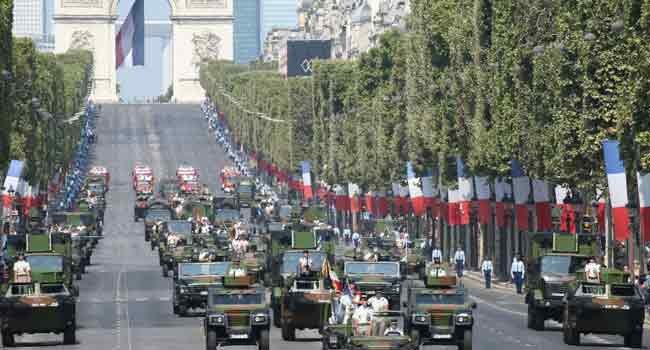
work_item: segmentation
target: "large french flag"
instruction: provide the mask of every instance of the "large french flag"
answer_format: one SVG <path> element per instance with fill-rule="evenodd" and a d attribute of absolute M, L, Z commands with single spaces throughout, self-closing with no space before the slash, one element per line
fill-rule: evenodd
<path fill-rule="evenodd" d="M 409 193 L 411 201 L 413 208 L 414 215 L 418 216 L 422 216 L 425 212 L 425 200 L 422 188 L 422 183 L 420 178 L 416 177 L 413 167 L 412 163 L 410 161 L 406 163 L 407 169 L 407 176 Z"/>
<path fill-rule="evenodd" d="M 458 189 L 448 189 L 448 201 L 447 210 L 448 224 L 453 226 L 460 225 L 460 197 Z"/>
<path fill-rule="evenodd" d="M 310 165 L 309 161 L 303 161 L 301 164 L 302 171 L 303 189 L 303 195 L 305 200 L 309 200 L 313 198 L 313 192 L 311 178 L 311 174 Z"/>
<path fill-rule="evenodd" d="M 576 213 L 574 205 L 570 199 L 569 201 L 569 190 L 567 186 L 561 185 L 557 185 L 555 188 L 556 205 L 557 205 L 561 208 L 560 225 L 560 231 L 565 232 L 576 234 L 577 230 L 575 222 L 576 224 Z"/>
<path fill-rule="evenodd" d="M 121 27 L 116 37 L 116 68 L 121 67 L 124 63 L 128 66 L 143 66 L 145 63 L 145 36 L 144 5 L 144 0 L 136 0 L 131 8 L 127 17 Z"/>
<path fill-rule="evenodd" d="M 479 224 L 486 225 L 490 224 L 490 213 L 491 215 L 490 200 L 491 194 L 488 177 L 484 176 L 475 176 L 474 180 L 476 188 L 478 204 L 478 214 Z"/>
<path fill-rule="evenodd" d="M 627 206 L 628 202 L 626 176 L 624 166 L 619 154 L 619 142 L 615 140 L 604 140 L 603 147 L 610 199 L 611 202 L 615 239 L 620 241 L 625 240 L 629 237 L 629 219 Z"/>
<path fill-rule="evenodd" d="M 459 220 L 460 220 L 459 224 L 466 225 L 470 223 L 471 203 L 474 193 L 473 178 L 467 174 L 465 165 L 461 158 L 457 156 L 456 159 L 458 183 L 458 192 Z"/>
<path fill-rule="evenodd" d="M 349 207 L 351 212 L 353 213 L 357 213 L 361 211 L 361 200 L 360 202 L 361 192 L 360 188 L 357 184 L 353 183 L 349 183 L 348 186 L 349 199 L 350 203 Z"/>
<path fill-rule="evenodd" d="M 503 201 L 506 195 L 509 184 L 508 184 L 500 178 L 496 178 L 494 183 L 495 197 L 495 225 L 500 228 L 504 228 L 506 226 L 505 211 L 505 204 Z"/>
<path fill-rule="evenodd" d="M 434 186 L 432 173 L 428 169 L 426 173 L 421 179 L 422 187 L 423 198 L 424 197 L 425 208 L 429 208 L 431 211 L 431 216 L 435 218 L 437 215 L 437 205 L 435 197 L 437 190 Z"/>
<path fill-rule="evenodd" d="M 604 194 L 602 190 L 596 190 L 598 200 L 597 201 L 597 209 L 596 216 L 598 224 L 598 228 L 597 229 L 598 233 L 605 233 L 605 218 L 606 206 L 606 202 Z"/>
<path fill-rule="evenodd" d="M 552 230 L 552 224 L 550 200 L 550 190 L 549 183 L 545 181 L 533 179 L 532 182 L 533 192 L 533 196 L 535 204 L 537 223 L 537 230 L 543 232 Z"/>
<path fill-rule="evenodd" d="M 529 177 L 525 176 L 523 169 L 517 160 L 511 160 L 511 173 L 513 184 L 513 192 L 515 205 L 515 209 L 517 221 L 517 229 L 520 231 L 526 231 L 529 229 L 528 224 L 528 203 L 530 192 L 530 181 Z"/>

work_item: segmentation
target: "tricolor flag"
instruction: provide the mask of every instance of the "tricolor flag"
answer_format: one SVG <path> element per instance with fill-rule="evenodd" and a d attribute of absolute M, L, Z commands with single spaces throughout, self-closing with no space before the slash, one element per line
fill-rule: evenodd
<path fill-rule="evenodd" d="M 388 201 L 386 197 L 386 192 L 384 191 L 377 191 L 376 194 L 376 201 L 377 213 L 378 217 L 383 218 L 387 216 L 389 212 L 389 208 Z"/>
<path fill-rule="evenodd" d="M 407 168 L 407 172 L 408 188 L 411 201 L 413 208 L 414 215 L 418 216 L 422 216 L 425 212 L 425 200 L 422 188 L 422 182 L 420 178 L 416 177 L 413 167 L 410 161 L 406 163 Z"/>
<path fill-rule="evenodd" d="M 637 172 L 638 187 L 639 195 L 639 218 L 640 228 L 642 235 L 642 239 L 644 243 L 650 241 L 650 173 L 641 173 Z"/>
<path fill-rule="evenodd" d="M 311 178 L 310 165 L 309 161 L 303 161 L 301 164 L 302 171 L 303 189 L 303 195 L 305 200 L 309 200 L 313 198 L 313 192 Z"/>
<path fill-rule="evenodd" d="M 503 201 L 507 192 L 507 189 L 510 185 L 498 177 L 494 182 L 495 196 L 495 225 L 500 228 L 504 228 L 506 224 L 505 219 L 505 205 Z"/>
<path fill-rule="evenodd" d="M 458 189 L 448 189 L 448 203 L 447 207 L 448 213 L 447 211 L 448 224 L 454 226 L 460 224 L 459 191 Z"/>
<path fill-rule="evenodd" d="M 602 190 L 596 190 L 597 198 L 597 208 L 596 217 L 598 224 L 597 230 L 601 234 L 605 232 L 605 221 L 606 203 L 605 196 Z"/>
<path fill-rule="evenodd" d="M 491 194 L 488 179 L 488 177 L 482 176 L 477 176 L 473 178 L 475 182 L 478 202 L 478 215 L 479 223 L 487 226 L 490 222 L 490 215 L 491 211 L 490 204 L 490 200 Z"/>
<path fill-rule="evenodd" d="M 602 142 L 609 190 L 609 196 L 612 208 L 612 212 L 614 229 L 614 235 L 616 240 L 626 240 L 629 236 L 629 219 L 627 206 L 628 202 L 626 176 L 624 166 L 619 154 L 619 142 L 614 140 L 606 140 Z"/>
<path fill-rule="evenodd" d="M 400 183 L 399 186 L 400 195 L 401 203 L 401 215 L 408 215 L 409 213 L 410 206 L 409 205 L 409 188 L 408 183 Z"/>
<path fill-rule="evenodd" d="M 369 213 L 375 217 L 377 216 L 377 209 L 375 203 L 375 195 L 373 191 L 368 191 L 364 196 L 365 210 Z"/>
<path fill-rule="evenodd" d="M 350 202 L 347 196 L 347 195 L 346 191 L 344 187 L 340 185 L 336 185 L 334 186 L 335 198 L 335 206 L 338 211 L 349 211 L 350 207 Z"/>
<path fill-rule="evenodd" d="M 552 230 L 552 224 L 550 200 L 550 196 L 549 185 L 547 181 L 533 179 L 532 182 L 533 192 L 537 221 L 537 230 L 541 232 L 550 231 Z"/>
<path fill-rule="evenodd" d="M 577 232 L 576 221 L 576 212 L 574 204 L 569 193 L 570 192 L 568 188 L 562 185 L 556 185 L 555 190 L 556 204 L 561 208 L 560 225 L 560 231 L 574 234 Z"/>
<path fill-rule="evenodd" d="M 116 69 L 126 63 L 127 66 L 143 66 L 145 63 L 144 55 L 145 47 L 145 37 L 144 4 L 144 0 L 136 0 L 132 6 L 128 15 L 121 27 L 116 37 Z"/>
<path fill-rule="evenodd" d="M 350 203 L 349 208 L 352 213 L 356 213 L 360 212 L 361 208 L 361 204 L 360 199 L 361 193 L 360 189 L 358 185 L 354 183 L 349 183 L 348 186 L 349 199 Z"/>
<path fill-rule="evenodd" d="M 435 193 L 437 189 L 434 188 L 433 178 L 431 170 L 427 170 L 425 174 L 421 179 L 422 186 L 422 190 L 424 198 L 425 207 L 431 210 L 432 217 L 437 217 L 437 207 L 435 199 L 436 193 Z"/>
<path fill-rule="evenodd" d="M 473 181 L 472 177 L 468 175 L 465 165 L 461 158 L 457 156 L 456 160 L 458 183 L 459 216 L 460 221 L 459 224 L 466 225 L 470 223 L 471 206 L 471 202 L 474 195 Z"/>
<path fill-rule="evenodd" d="M 530 179 L 525 175 L 520 163 L 516 160 L 511 160 L 511 173 L 513 184 L 513 190 L 517 223 L 517 229 L 520 231 L 526 231 L 529 229 L 528 224 L 528 206 L 527 208 L 530 192 Z"/>

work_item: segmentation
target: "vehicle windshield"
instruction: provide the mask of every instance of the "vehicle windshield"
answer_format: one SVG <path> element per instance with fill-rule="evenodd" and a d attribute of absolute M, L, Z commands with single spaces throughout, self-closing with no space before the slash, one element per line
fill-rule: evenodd
<path fill-rule="evenodd" d="M 282 206 L 279 210 L 279 214 L 278 214 L 280 217 L 287 218 L 291 216 L 292 211 L 292 207 L 290 206 Z"/>
<path fill-rule="evenodd" d="M 303 251 L 297 251 L 293 252 L 285 252 L 283 256 L 282 273 L 296 273 L 298 269 L 299 260 L 303 255 Z M 323 264 L 325 258 L 325 254 L 321 252 L 311 251 L 310 250 L 309 255 L 312 261 L 312 269 L 316 269 L 320 270 Z"/>
<path fill-rule="evenodd" d="M 268 226 L 268 231 L 273 232 L 279 232 L 284 231 L 283 224 L 279 223 L 270 223 Z"/>
<path fill-rule="evenodd" d="M 185 234 L 183 233 L 190 234 L 191 234 L 192 225 L 190 222 L 184 221 L 168 221 L 167 224 L 168 231 L 171 232 Z"/>
<path fill-rule="evenodd" d="M 230 265 L 230 262 L 217 262 L 213 263 L 195 263 L 187 264 L 183 263 L 179 265 L 180 275 L 185 277 L 200 276 L 215 276 L 213 275 L 221 276 L 225 275 Z"/>
<path fill-rule="evenodd" d="M 465 303 L 465 294 L 417 294 L 415 299 L 416 304 L 438 304 L 457 305 L 461 305 Z"/>
<path fill-rule="evenodd" d="M 63 272 L 63 257 L 55 255 L 29 255 L 24 258 L 30 265 L 32 271 L 57 272 Z"/>
<path fill-rule="evenodd" d="M 262 294 L 216 294 L 212 296 L 212 305 L 257 305 L 263 303 L 263 299 Z"/>
<path fill-rule="evenodd" d="M 191 175 L 187 174 L 189 175 L 182 175 L 181 177 L 184 182 L 193 182 L 197 181 L 197 177 L 195 175 Z"/>
<path fill-rule="evenodd" d="M 46 294 L 56 294 L 63 293 L 65 290 L 63 285 L 61 284 L 42 284 L 41 283 L 40 288 L 41 293 Z"/>
<path fill-rule="evenodd" d="M 574 274 L 577 270 L 582 269 L 584 265 L 588 259 L 583 257 L 569 256 L 559 256 L 549 255 L 541 258 L 540 271 L 542 273 L 548 273 L 559 274 L 563 275 Z"/>
<path fill-rule="evenodd" d="M 394 263 L 390 262 L 386 263 L 358 262 L 345 262 L 345 274 L 348 275 L 362 275 L 367 274 L 376 275 L 399 276 L 399 263 Z"/>
<path fill-rule="evenodd" d="M 613 296 L 631 297 L 636 295 L 636 290 L 634 286 L 632 285 L 612 285 L 610 289 Z"/>
<path fill-rule="evenodd" d="M 216 213 L 216 220 L 225 221 L 235 221 L 239 219 L 240 215 L 239 211 L 235 210 L 227 209 L 221 209 L 223 210 L 218 210 Z"/>
<path fill-rule="evenodd" d="M 145 220 L 150 221 L 167 221 L 171 219 L 171 213 L 167 210 L 163 210 L 157 209 L 159 210 L 148 210 L 146 216 Z"/>

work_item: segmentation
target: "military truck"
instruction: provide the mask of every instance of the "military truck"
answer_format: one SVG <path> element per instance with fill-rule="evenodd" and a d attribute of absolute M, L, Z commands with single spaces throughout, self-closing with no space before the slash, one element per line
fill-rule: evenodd
<path fill-rule="evenodd" d="M 563 300 L 570 283 L 575 280 L 576 271 L 582 268 L 588 261 L 592 257 L 600 255 L 598 251 L 598 237 L 590 235 L 575 235 L 552 233 L 537 233 L 530 236 L 530 258 L 526 263 L 526 292 L 525 301 L 528 306 L 527 323 L 528 328 L 535 330 L 544 330 L 545 320 L 552 319 L 558 322 L 563 322 Z"/>
<path fill-rule="evenodd" d="M 151 237 L 153 233 L 157 234 L 161 229 L 162 223 L 168 221 L 172 219 L 172 212 L 167 203 L 163 201 L 154 200 L 150 203 L 145 215 L 144 219 L 145 241 L 147 242 L 151 241 Z M 151 249 L 155 247 L 152 242 Z"/>
<path fill-rule="evenodd" d="M 192 225 L 190 222 L 182 220 L 171 220 L 162 223 L 162 226 L 159 233 L 155 243 L 157 247 L 158 245 L 159 262 L 162 267 L 164 259 L 163 258 L 167 252 L 170 248 L 167 243 L 167 237 L 171 234 L 177 234 L 180 238 L 184 238 L 192 235 Z M 152 236 L 152 244 L 154 241 L 154 236 Z"/>
<path fill-rule="evenodd" d="M 165 178 L 160 181 L 160 187 L 159 194 L 161 198 L 171 204 L 172 200 L 180 193 L 180 189 L 177 180 L 174 178 Z"/>
<path fill-rule="evenodd" d="M 566 295 L 563 302 L 563 311 L 564 315 L 563 332 L 564 342 L 569 345 L 580 345 L 580 334 L 602 334 L 623 335 L 625 347 L 641 348 L 642 344 L 645 312 L 644 298 L 636 285 L 627 282 L 630 277 L 629 273 L 613 269 L 601 269 L 600 273 L 594 278 L 587 278 L 584 271 L 578 272 L 576 281 Z"/>
<path fill-rule="evenodd" d="M 30 264 L 32 272 L 32 279 L 37 280 L 46 280 L 53 277 L 58 281 L 63 282 L 72 292 L 76 294 L 78 290 L 73 281 L 73 273 L 79 273 L 79 271 L 74 271 L 72 261 L 72 251 L 71 238 L 65 234 L 29 234 L 25 236 L 25 260 Z"/>
<path fill-rule="evenodd" d="M 232 194 L 226 193 L 219 193 L 213 197 L 213 201 L 215 209 L 219 210 L 220 209 L 239 209 L 239 205 L 236 196 Z"/>
<path fill-rule="evenodd" d="M 208 306 L 203 323 L 206 337 L 206 350 L 215 350 L 218 346 L 231 345 L 257 345 L 259 350 L 269 350 L 269 340 L 270 317 L 266 300 L 266 293 L 263 287 L 255 283 L 254 277 L 248 274 L 237 266 L 231 266 L 227 276 L 223 277 L 223 288 L 209 288 L 208 293 Z"/>
<path fill-rule="evenodd" d="M 419 344 L 412 340 L 410 336 L 397 333 L 385 333 L 392 322 L 397 322 L 398 328 L 403 329 L 407 320 L 404 317 L 399 311 L 386 311 L 374 313 L 371 323 L 369 334 L 360 333 L 352 324 L 351 320 L 345 323 L 330 322 L 324 329 L 322 333 L 322 349 L 326 350 L 333 349 L 338 349 L 355 350 L 359 349 L 390 350 L 396 349 L 405 350 L 416 350 L 420 348 Z"/>
<path fill-rule="evenodd" d="M 63 344 L 76 344 L 76 300 L 73 294 L 62 279 L 63 259 L 59 257 L 58 271 L 36 273 L 32 272 L 32 283 L 15 283 L 11 281 L 6 292 L 0 299 L 0 328 L 2 335 L 2 346 L 10 347 L 15 345 L 14 335 L 42 333 L 50 333 L 63 334 Z M 39 268 L 41 259 L 31 259 L 32 268 Z M 51 258 L 41 260 L 52 260 Z"/>
<path fill-rule="evenodd" d="M 400 309 L 401 283 L 403 279 L 400 270 L 400 262 L 374 262 L 346 261 L 344 265 L 344 276 L 348 281 L 354 281 L 361 293 L 369 297 L 375 295 L 377 291 L 381 291 L 384 296 L 389 300 L 389 309 L 396 310 Z"/>
<path fill-rule="evenodd" d="M 182 211 L 179 219 L 184 220 L 191 218 L 197 219 L 198 220 L 206 216 L 210 222 L 213 222 L 215 214 L 212 201 L 204 200 L 197 198 L 191 197 L 186 200 L 183 204 Z"/>
<path fill-rule="evenodd" d="M 226 231 L 233 227 L 235 223 L 239 222 L 240 215 L 239 210 L 233 209 L 217 209 L 215 213 L 214 220 L 214 224 L 215 228 L 220 229 L 225 229 Z"/>
<path fill-rule="evenodd" d="M 170 272 L 172 273 L 172 277 L 176 278 L 177 268 L 178 264 L 182 262 L 198 262 L 199 260 L 200 249 L 192 244 L 194 244 L 192 235 L 184 235 L 176 246 L 167 246 L 166 250 L 162 254 L 161 259 L 162 273 L 163 277 L 168 277 Z"/>
<path fill-rule="evenodd" d="M 140 219 L 144 219 L 148 210 L 150 202 L 150 196 L 147 194 L 138 194 L 134 205 L 134 222 L 138 222 Z"/>
<path fill-rule="evenodd" d="M 189 310 L 199 308 L 206 309 L 208 302 L 208 289 L 221 286 L 223 276 L 225 276 L 230 265 L 230 262 L 213 262 L 209 263 L 178 263 L 178 278 L 174 280 L 173 299 L 173 313 L 182 316 L 186 316 Z"/>
<path fill-rule="evenodd" d="M 281 252 L 279 257 L 273 261 L 270 267 L 272 290 L 271 306 L 273 313 L 274 325 L 281 328 L 282 310 L 282 298 L 285 288 L 290 288 L 293 282 L 293 278 L 299 273 L 299 259 L 303 256 L 304 251 L 308 251 L 314 268 L 322 267 L 323 263 L 327 257 L 324 252 L 316 250 L 316 239 L 313 232 L 300 232 L 294 231 L 291 235 L 291 244 L 290 248 Z"/>
<path fill-rule="evenodd" d="M 240 208 L 252 208 L 255 204 L 255 184 L 254 179 L 250 178 L 242 177 L 244 178 L 236 178 L 236 188 L 235 195 Z"/>
<path fill-rule="evenodd" d="M 408 319 L 407 326 L 412 340 L 418 344 L 435 345 L 457 345 L 459 350 L 472 350 L 472 334 L 474 318 L 472 310 L 476 308 L 476 303 L 470 301 L 465 288 L 457 285 L 455 273 L 448 266 L 435 265 L 427 266 L 426 273 L 425 286 L 418 286 L 414 284 L 421 281 L 414 281 L 408 292 L 408 298 L 402 306 L 407 310 Z"/>

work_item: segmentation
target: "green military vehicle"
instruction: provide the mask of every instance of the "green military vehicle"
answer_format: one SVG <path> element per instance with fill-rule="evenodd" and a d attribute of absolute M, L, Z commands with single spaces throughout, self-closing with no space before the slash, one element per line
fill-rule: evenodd
<path fill-rule="evenodd" d="M 223 279 L 223 288 L 209 288 L 208 293 L 208 306 L 204 320 L 204 333 L 206 337 L 206 350 L 213 350 L 225 345 L 257 345 L 259 350 L 269 350 L 269 340 L 270 317 L 266 300 L 266 292 L 263 287 L 255 283 L 254 277 L 247 274 L 243 268 L 233 265 Z"/>
<path fill-rule="evenodd" d="M 0 299 L 0 324 L 2 336 L 2 346 L 7 347 L 14 346 L 14 336 L 24 334 L 47 333 L 63 334 L 63 344 L 76 344 L 76 300 L 73 294 L 63 281 L 63 257 L 50 256 L 46 258 L 40 257 L 31 259 L 32 268 L 38 270 L 32 270 L 32 283 L 18 283 L 10 282 L 6 292 Z M 42 263 L 50 270 L 46 272 L 35 272 L 40 269 Z M 55 268 L 51 263 L 57 263 Z"/>
<path fill-rule="evenodd" d="M 642 344 L 645 312 L 644 298 L 636 285 L 627 282 L 630 277 L 629 273 L 613 269 L 601 269 L 597 275 L 590 278 L 583 272 L 577 273 L 577 279 L 567 293 L 563 303 L 563 311 L 564 315 L 563 332 L 564 342 L 569 345 L 580 345 L 580 334 L 602 334 L 623 335 L 625 347 L 641 348 Z"/>
<path fill-rule="evenodd" d="M 217 209 L 215 213 L 213 222 L 216 229 L 220 229 L 228 231 L 238 222 L 240 218 L 240 214 L 239 210 L 235 209 Z"/>
<path fill-rule="evenodd" d="M 150 204 L 151 198 L 149 194 L 138 193 L 136 199 L 134 206 L 134 222 L 138 222 L 140 219 L 144 219 L 148 210 Z"/>
<path fill-rule="evenodd" d="M 154 200 L 149 204 L 149 208 L 146 212 L 144 219 L 145 239 L 146 242 L 150 242 L 153 234 L 154 235 L 158 236 L 158 234 L 162 228 L 163 223 L 172 219 L 172 212 L 167 203 L 163 201 L 158 200 Z M 152 251 L 155 246 L 152 241 L 151 246 Z"/>
<path fill-rule="evenodd" d="M 598 236 L 586 235 L 576 235 L 552 233 L 538 233 L 530 236 L 530 259 L 526 263 L 526 292 L 525 301 L 528 306 L 527 324 L 528 328 L 536 330 L 544 330 L 545 320 L 552 319 L 558 322 L 563 322 L 563 299 L 571 282 L 575 280 L 575 273 L 584 266 L 591 257 L 599 256 L 598 247 Z"/>
<path fill-rule="evenodd" d="M 237 201 L 237 197 L 235 195 L 227 193 L 219 193 L 213 197 L 214 206 L 217 210 L 222 209 L 239 209 L 239 205 Z"/>
<path fill-rule="evenodd" d="M 51 234 L 30 234 L 26 235 L 25 258 L 31 264 L 30 259 L 46 259 L 44 258 L 37 258 L 43 256 L 59 256 L 63 257 L 64 266 L 63 271 L 63 280 L 67 287 L 75 293 L 77 289 L 73 284 L 73 276 L 76 280 L 80 280 L 83 272 L 81 268 L 76 264 L 80 263 L 74 259 L 71 235 L 59 233 L 53 233 Z M 35 271 L 33 266 L 31 270 Z"/>
<path fill-rule="evenodd" d="M 85 267 L 91 264 L 91 258 L 94 248 L 101 237 L 95 230 L 96 224 L 96 219 L 90 212 L 60 212 L 52 215 L 52 222 L 55 226 L 55 232 L 65 233 L 70 235 L 72 239 L 74 254 L 79 259 L 79 264 L 80 268 L 85 270 Z"/>
<path fill-rule="evenodd" d="M 175 315 L 186 316 L 189 310 L 198 308 L 205 309 L 208 303 L 208 289 L 215 287 L 220 287 L 222 284 L 222 279 L 226 274 L 230 266 L 230 262 L 212 262 L 208 263 L 178 263 L 178 278 L 174 281 L 173 298 L 173 310 Z"/>
<path fill-rule="evenodd" d="M 180 238 L 184 238 L 193 234 L 192 229 L 192 223 L 184 220 L 170 220 L 162 223 L 162 225 L 160 226 L 157 234 L 152 235 L 152 244 L 155 240 L 155 244 L 158 248 L 159 257 L 159 261 L 161 266 L 163 261 L 162 259 L 168 249 L 168 236 L 174 234 L 180 237 Z"/>
<path fill-rule="evenodd" d="M 274 325 L 281 328 L 282 310 L 282 297 L 286 288 L 290 288 L 296 275 L 299 273 L 299 260 L 303 255 L 305 250 L 308 251 L 314 268 L 320 268 L 327 257 L 325 253 L 320 251 L 316 250 L 316 239 L 313 232 L 299 232 L 293 231 L 290 248 L 281 252 L 279 258 L 272 263 L 270 268 L 272 291 L 271 305 L 274 317 Z"/>
<path fill-rule="evenodd" d="M 461 350 L 472 350 L 472 333 L 474 321 L 473 311 L 476 307 L 476 303 L 470 301 L 465 288 L 457 285 L 456 276 L 450 268 L 439 265 L 429 265 L 427 269 L 426 277 L 424 286 L 414 286 L 409 289 L 408 298 L 402 306 L 407 310 L 409 334 L 416 344 L 437 345 L 456 345 Z M 414 284 L 422 281 L 413 281 Z"/>
<path fill-rule="evenodd" d="M 240 177 L 232 179 L 236 184 L 235 196 L 240 208 L 252 208 L 256 204 L 255 195 L 256 190 L 255 186 L 255 182 L 253 178 L 244 177 L 238 178 Z"/>
<path fill-rule="evenodd" d="M 361 293 L 369 297 L 374 296 L 379 290 L 389 300 L 389 309 L 396 310 L 400 309 L 401 284 L 403 280 L 400 270 L 400 263 L 384 261 L 378 262 L 346 261 L 344 265 L 344 275 L 346 279 L 355 283 Z"/>
<path fill-rule="evenodd" d="M 178 180 L 175 178 L 165 178 L 160 181 L 159 194 L 162 199 L 166 201 L 171 205 L 174 198 L 180 193 L 180 189 L 178 185 Z"/>
<path fill-rule="evenodd" d="M 183 203 L 182 207 L 182 211 L 179 219 L 186 220 L 192 218 L 199 220 L 204 217 L 208 218 L 209 221 L 213 223 L 215 214 L 213 205 L 212 201 L 207 200 L 196 197 L 190 197 Z"/>
<path fill-rule="evenodd" d="M 161 259 L 162 273 L 163 277 L 168 277 L 170 272 L 172 273 L 172 277 L 176 278 L 178 264 L 182 262 L 198 262 L 199 260 L 200 249 L 194 245 L 194 237 L 191 235 L 184 235 L 176 245 L 172 246 L 167 245 L 166 249 L 162 254 Z"/>
<path fill-rule="evenodd" d="M 406 322 L 401 312 L 396 311 L 374 312 L 372 319 L 369 333 L 361 333 L 359 329 L 354 327 L 350 319 L 347 323 L 331 323 L 326 326 L 322 333 L 322 349 L 326 350 L 333 349 L 338 349 L 355 350 L 359 349 L 388 350 L 398 349 L 403 350 L 416 350 L 420 348 L 418 343 L 412 340 L 410 336 L 404 335 L 402 330 Z M 397 330 L 390 329 L 390 326 L 393 322 L 397 324 Z"/>

